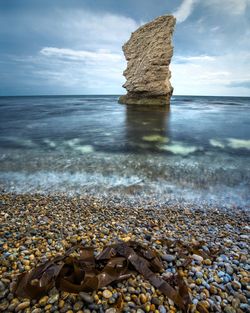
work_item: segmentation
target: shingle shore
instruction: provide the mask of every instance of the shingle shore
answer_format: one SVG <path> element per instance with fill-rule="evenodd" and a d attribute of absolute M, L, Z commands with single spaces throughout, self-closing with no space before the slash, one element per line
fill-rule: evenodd
<path fill-rule="evenodd" d="M 178 269 L 185 278 L 189 287 L 193 303 L 192 312 L 198 312 L 195 305 L 199 302 L 211 312 L 220 312 L 233 313 L 250 312 L 250 298 L 249 215 L 245 212 L 237 210 L 228 212 L 209 207 L 202 210 L 197 210 L 179 203 L 159 207 L 156 202 L 149 203 L 146 207 L 138 204 L 126 205 L 111 199 L 107 200 L 90 197 L 56 195 L 50 196 L 1 194 L 0 199 L 1 210 L 0 215 L 0 312 L 60 312 L 64 313 L 79 312 L 151 312 L 178 312 L 178 308 L 139 275 L 92 293 L 70 294 L 52 289 L 48 295 L 38 300 L 18 299 L 12 294 L 13 282 L 17 274 L 30 269 L 58 254 L 64 253 L 66 249 L 75 244 L 82 241 L 89 246 L 94 246 L 96 251 L 100 251 L 106 245 L 122 240 L 126 241 L 134 240 L 157 250 L 161 256 L 164 263 L 165 271 L 162 275 L 169 278 Z M 203 241 L 202 247 L 205 252 L 212 248 L 222 248 L 220 252 L 215 259 L 205 259 L 199 255 L 191 255 L 193 261 L 184 268 L 179 268 L 183 261 L 183 256 L 176 240 L 191 244 L 198 241 Z M 173 242 L 167 245 L 164 242 L 165 238 Z"/>

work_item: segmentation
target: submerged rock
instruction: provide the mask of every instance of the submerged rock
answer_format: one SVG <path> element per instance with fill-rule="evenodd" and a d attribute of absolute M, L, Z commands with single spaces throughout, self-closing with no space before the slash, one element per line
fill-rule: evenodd
<path fill-rule="evenodd" d="M 127 80 L 123 87 L 127 89 L 127 94 L 120 97 L 119 102 L 125 104 L 151 105 L 164 106 L 169 104 L 173 89 L 170 82 L 171 74 L 169 67 L 173 53 L 173 47 L 171 41 L 176 19 L 170 15 L 165 15 L 159 17 L 152 21 L 142 26 L 132 34 L 128 42 L 123 46 L 123 50 L 127 61 L 128 61 L 127 68 L 124 72 L 124 75 Z"/>

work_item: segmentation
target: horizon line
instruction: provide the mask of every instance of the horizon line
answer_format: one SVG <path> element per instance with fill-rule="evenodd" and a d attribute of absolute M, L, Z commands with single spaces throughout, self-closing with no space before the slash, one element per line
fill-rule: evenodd
<path fill-rule="evenodd" d="M 0 95 L 0 98 L 7 97 L 70 97 L 93 96 L 115 96 L 119 97 L 122 95 L 118 94 L 50 94 L 24 95 L 20 95 L 16 94 L 18 95 Z M 180 94 L 176 95 L 173 95 L 172 98 L 177 97 L 225 97 L 250 98 L 250 94 L 249 96 L 239 95 L 197 95 L 185 94 L 181 95 Z"/>

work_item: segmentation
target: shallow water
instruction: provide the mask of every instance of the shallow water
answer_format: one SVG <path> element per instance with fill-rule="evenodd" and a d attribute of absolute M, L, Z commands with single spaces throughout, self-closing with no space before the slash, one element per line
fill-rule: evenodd
<path fill-rule="evenodd" d="M 250 113 L 250 98 L 202 97 L 174 97 L 169 110 L 152 110 L 125 106 L 117 104 L 117 96 L 63 96 L 59 97 L 0 97 L 0 185 L 3 191 L 20 192 L 42 192 L 89 193 L 104 196 L 116 196 L 134 199 L 156 200 L 160 202 L 177 201 L 188 202 L 196 205 L 205 203 L 230 208 L 234 207 L 248 208 L 250 203 Z"/>

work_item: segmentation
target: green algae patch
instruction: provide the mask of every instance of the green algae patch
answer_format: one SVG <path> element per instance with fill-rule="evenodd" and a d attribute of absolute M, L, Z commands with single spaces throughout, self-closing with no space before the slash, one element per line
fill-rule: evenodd
<path fill-rule="evenodd" d="M 80 152 L 84 154 L 85 153 L 91 153 L 95 151 L 93 146 L 89 145 L 81 145 L 83 146 L 79 146 L 75 147 L 75 150 Z"/>
<path fill-rule="evenodd" d="M 221 149 L 225 148 L 225 144 L 223 142 L 216 139 L 210 139 L 209 142 L 211 146 L 221 148 L 223 148 Z"/>
<path fill-rule="evenodd" d="M 150 136 L 146 136 L 142 137 L 143 141 L 152 142 L 162 143 L 166 143 L 170 140 L 168 138 L 163 136 L 157 135 L 148 135 Z"/>
<path fill-rule="evenodd" d="M 228 144 L 229 147 L 233 149 L 245 149 L 250 150 L 250 140 L 237 139 L 233 138 L 228 138 L 230 139 L 227 139 L 229 143 Z"/>
<path fill-rule="evenodd" d="M 171 153 L 180 155 L 185 156 L 189 154 L 193 153 L 198 150 L 199 150 L 199 148 L 194 146 L 190 146 L 184 145 L 181 143 L 177 142 L 173 142 L 172 144 L 167 145 L 163 145 L 159 147 L 160 150 L 167 151 L 171 152 Z"/>

